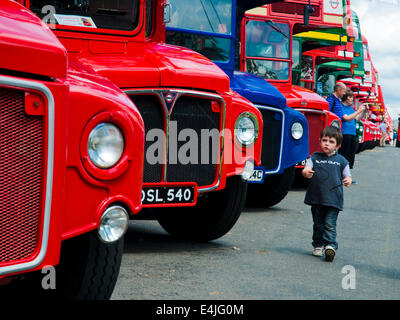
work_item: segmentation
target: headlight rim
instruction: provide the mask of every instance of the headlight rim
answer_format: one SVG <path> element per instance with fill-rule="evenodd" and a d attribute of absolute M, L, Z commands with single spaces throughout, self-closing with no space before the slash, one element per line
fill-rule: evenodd
<path fill-rule="evenodd" d="M 291 124 L 290 129 L 290 134 L 293 140 L 297 141 L 301 140 L 304 136 L 304 125 L 299 121 L 295 121 Z M 301 132 L 301 136 L 297 138 L 295 137 L 293 133 L 293 128 L 295 124 L 296 126 L 296 124 L 300 125 L 301 129 L 302 129 Z"/>
<path fill-rule="evenodd" d="M 81 137 L 80 146 L 80 156 L 83 167 L 88 174 L 93 178 L 101 180 L 112 180 L 117 178 L 123 174 L 129 167 L 133 159 L 132 148 L 128 148 L 129 141 L 133 141 L 134 132 L 134 126 L 128 115 L 122 112 L 114 111 L 105 111 L 98 114 L 89 120 L 84 129 Z M 96 166 L 90 159 L 87 146 L 89 136 L 93 129 L 102 122 L 107 122 L 116 125 L 122 133 L 125 140 L 124 143 L 125 145 L 124 150 L 118 162 L 113 167 L 106 169 L 102 169 Z"/>
<path fill-rule="evenodd" d="M 259 128 L 260 130 L 259 122 L 256 116 L 256 115 L 249 111 L 245 111 L 240 114 L 239 115 L 236 120 L 234 126 L 234 130 L 233 135 L 234 133 L 235 140 L 242 148 L 246 148 L 252 146 L 256 142 L 259 135 Z M 254 126 L 254 132 L 255 130 L 253 141 L 247 143 L 243 143 L 237 136 L 236 134 L 236 130 L 239 122 L 243 117 L 248 117 L 253 122 Z"/>

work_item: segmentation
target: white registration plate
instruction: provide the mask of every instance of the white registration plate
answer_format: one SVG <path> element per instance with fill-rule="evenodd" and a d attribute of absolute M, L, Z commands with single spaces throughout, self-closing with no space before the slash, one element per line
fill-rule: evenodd
<path fill-rule="evenodd" d="M 194 196 L 195 190 L 194 186 L 167 186 L 165 187 L 143 187 L 142 194 L 142 204 L 145 205 L 167 204 L 190 203 L 194 203 Z"/>
<path fill-rule="evenodd" d="M 263 181 L 263 179 L 264 171 L 262 170 L 255 169 L 253 172 L 252 176 L 250 177 L 248 181 L 257 182 Z"/>

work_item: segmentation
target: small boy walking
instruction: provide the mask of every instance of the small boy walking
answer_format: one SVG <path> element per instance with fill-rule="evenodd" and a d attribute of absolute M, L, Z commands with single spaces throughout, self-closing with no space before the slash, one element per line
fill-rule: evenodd
<path fill-rule="evenodd" d="M 325 253 L 325 260 L 330 262 L 334 259 L 338 244 L 336 240 L 336 224 L 339 212 L 343 210 L 343 185 L 349 187 L 352 181 L 349 164 L 347 160 L 337 152 L 341 145 L 343 138 L 342 133 L 337 129 L 333 127 L 325 127 L 320 134 L 320 144 L 321 152 L 315 152 L 307 160 L 302 173 L 304 177 L 310 179 L 307 190 L 304 202 L 311 206 L 311 210 L 313 219 L 313 231 L 312 244 L 314 248 L 312 255 L 322 257 Z"/>

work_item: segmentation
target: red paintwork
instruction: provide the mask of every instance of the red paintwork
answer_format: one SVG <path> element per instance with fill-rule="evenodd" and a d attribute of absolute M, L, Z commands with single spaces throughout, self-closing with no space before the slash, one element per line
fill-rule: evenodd
<path fill-rule="evenodd" d="M 0 26 L 2 30 L 0 40 L 0 53 L 2 53 L 2 58 L 0 61 L 0 69 L 7 69 L 58 78 L 65 78 L 67 69 L 66 66 L 67 62 L 65 49 L 51 32 L 44 32 L 47 27 L 36 16 L 25 10 L 21 10 L 19 5 L 12 1 L 2 1 L 1 4 L 2 11 L 7 14 L 0 15 Z M 21 63 L 21 61 L 25 61 L 30 63 Z M 4 52 L 8 52 L 7 56 Z"/>
<path fill-rule="evenodd" d="M 5 79 L 4 74 L 8 75 L 8 79 L 23 80 L 42 85 L 49 89 L 54 99 L 54 151 L 51 155 L 53 162 L 51 204 L 48 241 L 43 260 L 38 265 L 22 272 L 40 269 L 47 265 L 55 265 L 59 262 L 61 241 L 98 228 L 101 215 L 110 204 L 117 202 L 126 207 L 130 213 L 137 213 L 141 208 L 142 173 L 144 152 L 144 125 L 141 117 L 135 106 L 127 96 L 114 84 L 85 66 L 72 61 L 68 64 L 67 51 L 50 30 L 32 13 L 13 1 L 3 1 L 0 10 L 0 79 Z M 117 169 L 113 168 L 108 170 L 90 169 L 86 166 L 81 147 L 85 142 L 85 132 L 109 115 L 113 117 L 107 121 L 116 122 L 123 131 L 126 141 L 123 159 Z M 0 278 L 5 277 L 1 268 L 34 260 L 38 252 L 37 249 L 34 254 L 23 260 L 0 263 Z M 47 137 L 48 132 L 49 114 L 46 102 L 46 109 L 43 105 L 45 129 L 45 153 L 47 153 L 48 142 Z M 46 183 L 42 184 L 42 196 L 46 191 Z M 44 225 L 42 221 L 39 231 L 41 236 Z M 46 101 L 41 91 L 32 93 L 38 94 Z M 40 79 L 34 75 L 40 75 L 45 77 Z M 49 165 L 46 158 L 45 169 Z M 21 272 L 11 272 L 8 276 Z M 40 236 L 39 245 L 44 239 Z M 22 89 L 17 84 L 15 89 Z"/>
<path fill-rule="evenodd" d="M 314 13 L 310 15 L 309 20 L 309 25 L 316 25 L 328 27 L 342 27 L 342 21 L 338 22 L 329 22 L 329 18 L 325 19 L 324 14 L 328 17 L 332 17 L 337 16 L 342 17 L 342 15 L 328 12 L 330 8 L 324 8 L 324 0 L 286 0 L 284 1 L 262 6 L 264 8 L 267 10 L 269 16 L 273 18 L 279 18 L 292 21 L 294 23 L 300 24 L 302 25 L 304 21 L 304 6 L 309 4 L 315 9 Z M 302 27 L 307 28 L 306 25 Z"/>
<path fill-rule="evenodd" d="M 53 188 L 48 245 L 43 259 L 40 264 L 22 272 L 38 270 L 47 265 L 55 265 L 59 262 L 61 241 L 98 228 L 100 216 L 109 205 L 116 202 L 125 206 L 132 215 L 141 211 L 141 195 L 143 176 L 144 142 L 144 124 L 140 113 L 123 90 L 184 88 L 204 92 L 216 93 L 224 100 L 226 107 L 225 128 L 233 131 L 237 116 L 244 112 L 252 112 L 258 118 L 260 133 L 258 140 L 244 151 L 233 139 L 226 138 L 224 144 L 226 149 L 239 149 L 240 158 L 230 164 L 222 163 L 220 182 L 215 191 L 225 187 L 227 177 L 242 173 L 246 160 L 253 159 L 257 166 L 261 162 L 262 118 L 261 113 L 249 101 L 230 91 L 228 76 L 209 60 L 190 50 L 163 44 L 165 24 L 161 22 L 164 1 L 157 1 L 156 13 L 157 23 L 151 38 L 145 38 L 144 21 L 139 22 L 138 32 L 99 30 L 106 34 L 86 33 L 87 29 L 76 27 L 63 27 L 53 32 L 34 15 L 16 3 L 9 1 L 0 10 L 0 30 L 8 30 L 0 34 L 0 68 L 46 76 L 49 80 L 32 80 L 43 84 L 51 90 L 55 103 L 55 118 Z M 118 165 L 108 170 L 100 170 L 89 163 L 85 146 L 90 129 L 105 119 L 118 125 L 123 132 L 126 142 L 124 153 Z M 144 17 L 144 1 L 141 1 L 140 17 Z M 19 263 L 33 260 L 36 256 L 32 256 Z M 0 263 L 0 268 L 6 265 L 14 263 Z M 157 185 L 172 185 L 169 183 L 161 183 Z M 24 1 L 28 8 L 30 1 Z M 8 276 L 21 272 L 12 272 Z"/>
<path fill-rule="evenodd" d="M 85 66 L 93 72 L 105 77 L 123 90 L 131 92 L 136 90 L 151 89 L 192 89 L 201 92 L 218 93 L 226 102 L 226 117 L 225 128 L 233 131 L 237 116 L 246 111 L 252 112 L 257 118 L 260 124 L 260 135 L 262 131 L 262 117 L 260 112 L 247 100 L 230 91 L 229 78 L 218 66 L 208 59 L 193 50 L 165 44 L 165 24 L 163 20 L 163 1 L 157 1 L 155 16 L 156 24 L 152 35 L 146 38 L 144 27 L 138 32 L 127 33 L 100 29 L 99 32 L 105 33 L 119 34 L 118 38 L 112 36 L 92 33 L 83 35 L 75 31 L 88 31 L 84 28 L 62 26 L 62 30 L 57 29 L 53 30 L 68 51 L 70 59 Z M 226 178 L 242 172 L 245 162 L 253 158 L 256 164 L 260 164 L 261 158 L 261 135 L 254 145 L 247 148 L 247 153 L 236 163 L 222 165 L 220 184 L 215 190 L 222 190 L 225 186 Z M 224 144 L 227 149 L 236 142 L 226 140 Z M 144 10 L 144 1 L 141 2 L 140 17 Z M 160 183 L 157 185 L 172 185 L 169 183 Z M 122 36 L 126 34 L 130 36 Z"/>
<path fill-rule="evenodd" d="M 159 87 L 202 88 L 203 90 L 224 92 L 229 90 L 229 81 L 228 76 L 224 73 L 213 63 L 203 56 L 190 50 L 160 43 L 148 42 L 142 45 L 144 55 L 140 57 L 135 56 L 137 43 L 130 43 L 127 38 L 127 51 L 118 55 L 114 54 L 110 54 L 92 55 L 87 48 L 91 46 L 91 41 L 81 40 L 82 47 L 79 55 L 71 53 L 70 57 L 74 58 L 80 62 L 90 67 L 96 72 L 106 77 L 111 80 L 118 86 L 122 88 L 151 87 Z M 112 44 L 106 41 L 102 44 L 106 47 Z M 68 51 L 69 42 L 67 40 L 66 47 Z M 131 79 L 134 72 L 136 79 Z M 63 37 L 59 39 L 64 42 L 65 38 Z M 138 75 L 136 78 L 136 71 Z"/>

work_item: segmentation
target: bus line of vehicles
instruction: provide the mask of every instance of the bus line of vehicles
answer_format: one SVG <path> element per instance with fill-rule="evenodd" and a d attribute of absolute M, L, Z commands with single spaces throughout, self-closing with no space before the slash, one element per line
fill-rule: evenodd
<path fill-rule="evenodd" d="M 350 1 L 304 0 L 293 1 L 259 0 L 124 0 L 120 1 L 34 0 L 8 1 L 0 4 L 0 114 L 2 126 L 0 141 L 2 154 L 0 180 L 0 286 L 24 279 L 33 291 L 40 287 L 40 269 L 54 265 L 57 275 L 56 297 L 72 299 L 109 299 L 112 293 L 118 276 L 123 250 L 124 236 L 130 219 L 156 219 L 167 232 L 176 237 L 196 241 L 210 241 L 223 236 L 235 225 L 247 200 L 257 202 L 266 207 L 279 203 L 289 192 L 296 173 L 310 153 L 317 151 L 319 132 L 326 126 L 341 127 L 340 119 L 328 109 L 328 103 L 321 95 L 329 92 L 331 81 L 342 80 L 356 93 L 357 103 L 370 102 L 370 117 L 386 115 L 385 121 L 389 121 L 376 71 L 373 67 L 365 41 L 360 48 L 360 30 L 354 32 L 355 18 L 346 24 L 343 18 L 349 17 Z M 366 142 L 379 137 L 379 130 L 368 118 L 360 122 L 360 150 L 371 146 Z"/>

